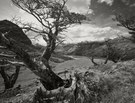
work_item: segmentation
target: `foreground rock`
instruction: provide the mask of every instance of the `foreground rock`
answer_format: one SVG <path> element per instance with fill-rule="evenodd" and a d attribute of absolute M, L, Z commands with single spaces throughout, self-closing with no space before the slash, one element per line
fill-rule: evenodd
<path fill-rule="evenodd" d="M 7 33 L 8 32 L 8 34 L 6 36 L 6 37 L 11 38 L 17 41 L 18 42 L 23 43 L 29 45 L 31 45 L 32 44 L 29 38 L 24 34 L 22 30 L 19 26 L 15 24 L 10 21 L 6 20 L 2 20 L 1 22 L 0 20 L 0 32 L 3 33 Z"/>

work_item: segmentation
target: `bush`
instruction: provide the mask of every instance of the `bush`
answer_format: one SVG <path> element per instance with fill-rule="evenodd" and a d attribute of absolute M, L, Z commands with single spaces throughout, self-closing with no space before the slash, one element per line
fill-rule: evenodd
<path fill-rule="evenodd" d="M 89 54 L 87 53 L 93 52 L 94 49 L 104 44 L 104 42 L 94 41 L 96 42 L 92 42 L 84 41 L 86 42 L 81 42 L 77 44 L 77 49 L 72 53 L 75 55 L 81 56 L 85 56 Z"/>

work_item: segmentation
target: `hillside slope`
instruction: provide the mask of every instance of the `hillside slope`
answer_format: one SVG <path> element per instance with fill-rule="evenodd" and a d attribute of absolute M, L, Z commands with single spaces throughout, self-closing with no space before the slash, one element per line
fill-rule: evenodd
<path fill-rule="evenodd" d="M 62 52 L 66 51 L 66 54 L 81 56 L 85 56 L 90 57 L 92 56 L 96 58 L 106 58 L 106 53 L 105 53 L 107 50 L 107 48 L 104 41 L 100 42 L 96 41 L 94 42 L 82 42 L 77 44 L 67 45 L 66 44 L 65 49 L 69 48 L 67 49 L 69 50 L 65 50 Z M 118 54 L 119 52 L 119 55 L 123 56 L 122 60 L 130 60 L 135 58 L 135 44 L 129 40 L 128 39 L 120 38 L 116 38 L 111 40 L 112 47 L 114 47 L 117 52 Z"/>
<path fill-rule="evenodd" d="M 130 61 L 122 62 L 114 64 L 115 63 L 109 63 L 105 65 L 93 66 L 93 65 L 89 59 L 85 57 L 79 57 L 79 58 L 75 60 L 71 60 L 60 64 L 56 66 L 55 71 L 57 73 L 67 70 L 69 75 L 70 74 L 72 75 L 73 73 L 77 71 L 83 75 L 85 80 L 87 80 L 85 82 L 89 91 L 88 94 L 88 98 L 87 96 L 84 103 L 95 103 L 99 102 L 104 103 L 134 103 L 135 101 L 135 96 L 134 98 L 135 92 L 135 88 L 134 90 L 135 82 L 135 63 L 134 61 Z M 36 77 L 31 73 L 24 69 L 25 71 L 20 74 L 20 76 L 26 76 L 25 78 L 17 79 L 19 80 L 18 83 L 21 84 L 25 84 L 25 86 L 22 86 L 21 92 L 15 96 L 7 97 L 7 94 L 4 98 L 0 98 L 0 102 L 3 101 L 4 101 L 4 103 L 12 101 L 12 102 L 17 103 L 20 101 L 23 101 L 20 103 L 32 103 L 29 101 L 31 101 L 33 96 L 34 90 L 38 87 Z M 100 62 L 102 61 L 100 60 L 96 60 Z M 63 77 L 64 79 L 64 75 L 60 75 Z M 70 97 L 65 97 L 68 98 Z M 28 74 L 29 72 L 29 76 Z"/>

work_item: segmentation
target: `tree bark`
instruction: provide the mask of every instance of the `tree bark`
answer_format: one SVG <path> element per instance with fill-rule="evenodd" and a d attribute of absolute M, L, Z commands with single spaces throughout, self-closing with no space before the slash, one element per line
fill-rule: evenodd
<path fill-rule="evenodd" d="M 58 95 L 60 99 L 61 97 L 61 100 L 64 100 L 64 97 L 68 97 L 68 94 L 69 96 L 72 92 L 74 98 L 74 93 L 73 93 L 76 88 L 76 82 L 77 84 L 75 76 L 72 80 L 72 83 L 70 87 L 66 88 L 64 86 L 56 89 L 54 90 L 49 90 L 51 91 L 41 89 L 41 87 L 37 89 L 33 98 L 33 103 L 37 103 L 37 101 L 40 103 L 44 103 L 44 99 L 46 101 L 48 99 L 49 100 L 50 98 L 50 101 L 55 101 L 55 100 L 57 97 Z M 46 102 L 48 103 L 53 103 L 51 102 Z M 51 100 L 52 97 L 54 100 Z"/>
<path fill-rule="evenodd" d="M 55 38 L 51 35 L 53 35 L 51 32 L 51 30 L 49 35 L 48 33 L 48 37 L 49 39 L 47 43 L 47 46 L 44 52 L 43 53 L 42 57 L 48 61 L 49 61 L 49 60 L 51 56 L 54 51 L 56 44 L 56 38 Z"/>
<path fill-rule="evenodd" d="M 54 51 L 56 44 L 56 39 L 51 35 L 53 35 L 52 32 L 51 30 L 49 34 L 48 35 L 48 39 L 49 37 L 46 48 L 43 53 L 42 56 L 42 61 L 44 65 L 48 68 L 48 71 L 47 71 L 49 75 L 50 73 L 51 81 L 47 81 L 47 84 L 44 80 L 44 79 L 41 78 L 40 80 L 41 82 L 44 86 L 45 87 L 46 87 L 50 90 L 52 89 L 50 88 L 55 88 L 50 86 L 53 84 L 56 88 L 57 87 L 58 88 L 59 87 L 64 85 L 64 84 L 63 80 L 54 73 L 51 68 L 49 64 L 49 60 L 51 56 Z"/>

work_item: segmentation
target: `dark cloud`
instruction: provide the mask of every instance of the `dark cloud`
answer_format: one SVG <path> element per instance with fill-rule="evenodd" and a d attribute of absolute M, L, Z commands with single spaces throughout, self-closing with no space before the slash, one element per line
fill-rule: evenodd
<path fill-rule="evenodd" d="M 109 16 L 113 14 L 120 13 L 124 15 L 130 16 L 135 15 L 134 9 L 135 11 L 135 6 L 131 6 L 135 3 L 135 0 L 113 0 L 113 1 L 112 5 L 109 5 L 105 2 L 101 2 L 103 3 L 99 2 L 99 0 L 91 0 L 90 10 L 91 8 L 94 12 L 95 17 L 96 16 L 100 15 L 104 15 L 108 17 Z"/>
<path fill-rule="evenodd" d="M 134 16 L 135 14 L 134 9 L 135 11 L 135 0 L 112 0 L 112 2 L 108 3 L 110 2 L 107 2 L 111 0 L 91 0 L 90 6 L 90 10 L 91 9 L 93 10 L 93 14 L 92 15 L 90 14 L 91 17 L 93 21 L 94 22 L 100 25 L 104 25 L 108 24 L 112 25 L 110 24 L 115 24 L 113 20 L 112 22 L 112 17 L 113 19 L 114 15 L 119 14 L 121 14 L 127 17 Z"/>
<path fill-rule="evenodd" d="M 105 39 L 106 38 L 114 38 L 118 36 L 119 35 L 124 35 L 122 36 L 128 35 L 128 33 L 124 31 L 115 29 L 111 27 L 99 27 L 95 25 L 89 24 L 84 24 L 80 25 L 77 25 L 73 27 L 68 29 L 67 37 L 72 38 L 70 39 L 66 38 L 67 42 L 71 42 L 74 43 L 72 42 L 76 43 L 82 41 L 91 41 L 100 40 L 100 41 Z"/>
<path fill-rule="evenodd" d="M 102 40 L 105 38 L 113 38 L 117 36 L 117 34 L 127 35 L 127 31 L 119 28 L 115 25 L 117 24 L 111 19 L 114 18 L 114 13 L 121 13 L 127 16 L 131 16 L 135 14 L 134 9 L 135 11 L 135 0 L 72 0 L 68 0 L 67 7 L 68 5 L 69 10 L 82 13 L 82 12 L 84 13 L 88 11 L 88 6 L 90 2 L 91 1 L 90 9 L 92 9 L 94 14 L 94 15 L 89 14 L 88 16 L 90 16 L 91 20 L 91 22 L 84 23 L 81 25 L 80 25 L 73 27 L 70 28 L 67 33 L 67 39 L 66 37 L 67 42 L 78 42 L 87 40 L 89 41 L 98 40 Z M 7 18 L 11 19 L 12 16 L 16 15 L 22 18 L 22 20 L 30 22 L 33 21 L 31 22 L 37 23 L 36 20 L 29 15 L 24 12 L 23 12 L 13 5 L 11 5 L 11 1 L 9 0 L 0 0 L 0 19 L 7 19 Z M 39 43 L 44 44 L 46 44 L 45 43 L 42 38 L 39 38 Z M 117 28 L 116 30 L 116 26 Z"/>

